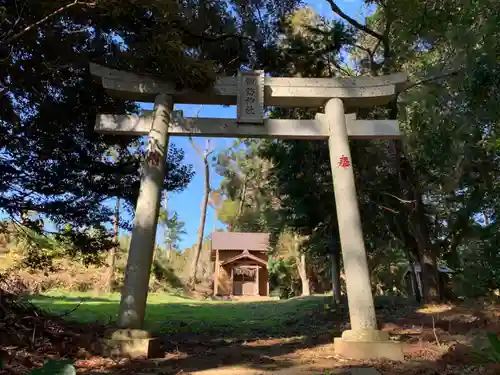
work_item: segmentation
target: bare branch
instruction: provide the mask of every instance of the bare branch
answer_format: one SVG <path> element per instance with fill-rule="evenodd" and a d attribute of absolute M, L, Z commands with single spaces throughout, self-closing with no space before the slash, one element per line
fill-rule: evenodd
<path fill-rule="evenodd" d="M 385 27 L 382 40 L 380 39 L 383 45 L 383 58 L 384 56 L 383 72 L 386 74 L 390 73 L 391 64 L 392 64 L 391 58 L 392 53 L 391 48 L 389 41 L 389 36 L 392 22 L 393 22 L 390 12 L 391 9 L 385 8 L 385 19 L 386 17 Z"/>
<path fill-rule="evenodd" d="M 18 7 L 17 1 L 15 1 L 15 4 L 17 15 L 18 16 L 16 20 L 9 31 L 5 34 L 8 35 L 10 35 L 18 24 L 22 18 L 22 16 L 21 16 L 26 5 L 26 1 L 23 5 L 20 11 Z"/>
<path fill-rule="evenodd" d="M 436 342 L 436 343 L 439 349 L 441 346 L 441 344 L 438 337 L 436 330 L 434 315 L 432 315 L 432 326 L 434 335 Z M 451 320 L 450 321 L 451 323 Z"/>
<path fill-rule="evenodd" d="M 206 141 L 206 146 L 204 152 L 204 159 L 207 160 L 210 155 L 215 151 L 215 147 L 211 144 L 211 140 L 209 137 Z"/>
<path fill-rule="evenodd" d="M 190 135 L 188 138 L 192 146 L 195 150 L 202 158 L 203 159 L 205 159 L 205 156 L 203 151 L 194 141 Z M 203 108 L 203 104 L 202 106 L 201 104 L 196 114 L 196 118 L 199 118 L 201 112 Z"/>
<path fill-rule="evenodd" d="M 192 146 L 199 155 L 204 159 L 204 155 L 203 151 L 194 141 L 191 136 L 188 139 Z"/>
<path fill-rule="evenodd" d="M 205 150 L 203 150 L 196 144 L 192 138 L 193 137 L 189 137 L 189 140 L 191 144 L 196 151 L 202 158 L 204 161 L 213 153 L 215 149 L 211 145 L 211 141 L 210 139 L 206 139 L 206 145 Z M 196 114 L 196 118 L 199 118 L 201 112 L 203 108 L 203 104 L 202 106 L 201 104 Z"/>
<path fill-rule="evenodd" d="M 370 57 L 371 59 L 373 56 L 373 51 L 368 48 L 361 45 L 356 44 L 352 44 L 352 46 L 361 50 L 367 53 Z"/>
<path fill-rule="evenodd" d="M 176 27 L 189 36 L 198 39 L 208 42 L 216 42 L 223 41 L 229 39 L 235 39 L 239 41 L 249 41 L 254 43 L 258 42 L 255 39 L 241 35 L 233 34 L 229 34 L 211 35 L 204 32 L 201 34 L 197 34 L 193 32 L 182 23 L 184 22 L 177 21 L 173 21 Z"/>
<path fill-rule="evenodd" d="M 375 2 L 377 3 L 377 4 L 384 8 L 387 8 L 387 3 L 386 5 L 385 1 L 381 0 L 379 0 Z"/>
<path fill-rule="evenodd" d="M 336 4 L 334 0 L 327 0 L 333 12 L 335 13 L 350 24 L 359 30 L 360 30 L 370 35 L 379 40 L 384 40 L 384 36 L 364 25 L 360 23 L 351 17 L 341 10 L 341 8 Z"/>
<path fill-rule="evenodd" d="M 203 149 L 191 138 L 193 137 L 188 137 L 190 143 L 195 150 L 200 156 L 204 161 L 215 151 L 215 148 L 211 146 L 210 141 L 210 139 L 207 139 L 206 147 L 205 150 L 201 150 Z"/>
<path fill-rule="evenodd" d="M 352 76 L 352 75 L 348 70 L 344 68 L 338 63 L 333 59 L 328 58 L 329 63 L 335 67 L 340 72 L 347 76 Z"/>
<path fill-rule="evenodd" d="M 413 83 L 409 83 L 400 93 L 403 93 L 417 86 L 426 84 L 432 82 L 437 81 L 454 76 L 458 75 L 461 71 L 461 70 L 462 69 L 443 74 L 436 76 L 430 77 Z"/>
<path fill-rule="evenodd" d="M 96 2 L 84 2 L 76 0 L 72 2 L 55 10 L 36 22 L 27 26 L 20 31 L 0 42 L 0 45 L 6 45 L 11 43 L 17 40 L 34 28 L 46 22 L 51 18 L 74 6 L 78 5 L 82 5 L 88 7 L 92 7 L 96 5 Z"/>
<path fill-rule="evenodd" d="M 407 204 L 415 203 L 415 201 L 413 200 L 405 200 L 394 195 L 389 193 L 382 193 L 396 199 L 402 203 Z"/>
<path fill-rule="evenodd" d="M 376 44 L 372 52 L 372 56 L 376 56 L 375 55 L 378 49 L 379 48 L 382 41 L 382 40 L 379 39 Z"/>
<path fill-rule="evenodd" d="M 199 118 L 201 112 L 203 108 L 203 104 L 201 105 L 200 106 L 196 114 L 196 118 Z"/>
<path fill-rule="evenodd" d="M 372 50 L 368 48 L 358 44 L 352 44 L 352 47 L 357 48 L 361 50 L 366 53 L 370 64 L 370 69 L 373 76 L 378 76 L 378 74 L 375 59 L 374 60 L 375 52 L 381 43 L 381 40 L 378 40 L 376 46 L 375 44 L 374 50 Z"/>
<path fill-rule="evenodd" d="M 399 214 L 400 212 L 396 210 L 391 208 L 377 203 L 378 202 L 372 201 L 370 202 L 374 203 L 379 208 L 392 213 L 395 214 Z"/>

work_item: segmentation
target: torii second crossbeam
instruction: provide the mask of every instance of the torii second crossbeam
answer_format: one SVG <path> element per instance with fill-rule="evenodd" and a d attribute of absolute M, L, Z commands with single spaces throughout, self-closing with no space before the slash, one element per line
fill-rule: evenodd
<path fill-rule="evenodd" d="M 321 114 L 317 115 L 315 120 L 273 119 L 263 120 L 263 125 L 257 124 L 239 123 L 234 119 L 212 118 L 184 118 L 181 111 L 174 111 L 168 130 L 169 135 L 178 136 L 225 137 L 292 139 L 317 140 L 326 140 L 329 136 L 329 129 L 321 119 Z M 153 121 L 153 111 L 146 111 L 143 116 L 135 115 L 110 115 L 102 114 L 97 116 L 95 128 L 97 132 L 129 135 L 149 135 Z M 354 139 L 394 139 L 400 137 L 398 122 L 394 120 L 356 120 L 354 114 L 346 116 L 346 125 L 349 138 Z"/>

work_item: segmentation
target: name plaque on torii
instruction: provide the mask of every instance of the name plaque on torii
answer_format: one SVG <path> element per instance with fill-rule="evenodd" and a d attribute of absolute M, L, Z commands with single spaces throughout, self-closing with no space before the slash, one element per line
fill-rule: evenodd
<path fill-rule="evenodd" d="M 260 124 L 264 124 L 264 71 L 240 71 L 238 75 L 237 111 L 237 123 Z"/>
<path fill-rule="evenodd" d="M 237 77 L 224 77 L 217 80 L 212 88 L 203 93 L 190 90 L 176 90 L 174 86 L 153 77 L 119 71 L 91 64 L 91 74 L 101 79 L 102 86 L 112 95 L 126 100 L 155 102 L 155 111 L 144 111 L 143 116 L 120 114 L 97 114 L 96 131 L 104 133 L 149 135 L 148 148 L 141 173 L 141 187 L 136 208 L 118 320 L 118 325 L 123 328 L 134 329 L 143 327 L 151 267 L 154 250 L 158 212 L 165 174 L 165 164 L 169 135 L 192 136 L 291 139 L 328 140 L 328 144 L 341 246 L 348 299 L 351 328 L 334 340 L 336 353 L 354 359 L 366 359 L 371 352 L 374 358 L 404 359 L 402 347 L 389 340 L 389 334 L 378 329 L 373 299 L 350 150 L 349 139 L 392 139 L 401 137 L 397 120 L 357 120 L 355 114 L 357 108 L 387 104 L 406 87 L 406 75 L 401 73 L 376 77 L 330 78 L 301 78 L 265 77 L 264 71 L 240 72 Z M 173 111 L 174 104 L 238 105 L 237 119 L 205 118 L 184 118 L 181 111 Z M 318 113 L 313 120 L 283 119 L 264 119 L 264 106 L 288 108 L 324 108 L 324 113 Z"/>

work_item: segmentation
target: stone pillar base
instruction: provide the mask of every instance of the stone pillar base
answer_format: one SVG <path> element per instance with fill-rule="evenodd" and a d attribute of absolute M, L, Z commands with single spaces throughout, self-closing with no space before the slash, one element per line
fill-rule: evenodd
<path fill-rule="evenodd" d="M 347 330 L 342 333 L 342 339 L 349 341 L 388 341 L 390 340 L 388 332 L 372 329 L 358 329 L 356 330 Z"/>
<path fill-rule="evenodd" d="M 159 356 L 159 343 L 157 339 L 152 337 L 150 333 L 144 330 L 132 329 L 120 329 L 109 333 L 104 341 L 103 348 L 103 353 L 105 356 L 136 359 L 147 358 L 154 358 Z"/>
<path fill-rule="evenodd" d="M 353 331 L 349 330 L 344 332 L 341 338 L 334 338 L 334 348 L 336 354 L 346 358 L 357 360 L 386 359 L 396 361 L 404 361 L 403 345 L 399 342 L 391 341 L 387 332 L 375 330 L 359 330 Z"/>

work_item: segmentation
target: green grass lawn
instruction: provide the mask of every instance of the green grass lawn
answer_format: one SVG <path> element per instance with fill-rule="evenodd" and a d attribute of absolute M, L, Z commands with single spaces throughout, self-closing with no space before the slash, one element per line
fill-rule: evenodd
<path fill-rule="evenodd" d="M 331 317 L 326 308 L 332 297 L 320 296 L 313 296 L 305 298 L 280 301 L 249 302 L 200 301 L 166 294 L 149 294 L 146 318 L 146 329 L 167 334 L 193 334 L 225 339 L 237 339 L 273 337 L 308 336 L 334 329 L 328 321 Z M 55 314 L 65 314 L 65 318 L 81 322 L 96 322 L 109 323 L 116 320 L 119 302 L 119 294 L 99 295 L 87 293 L 51 293 L 30 299 L 36 305 Z"/>

